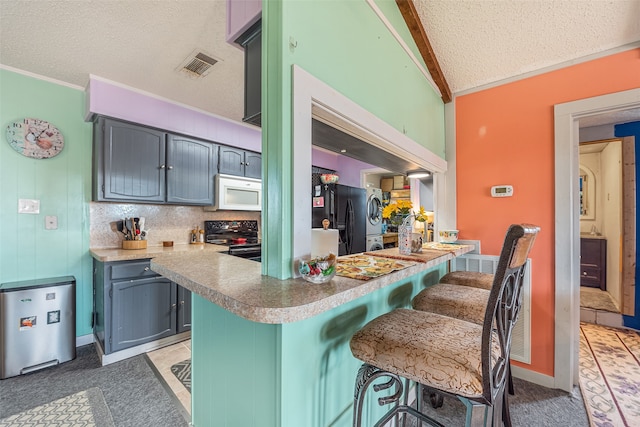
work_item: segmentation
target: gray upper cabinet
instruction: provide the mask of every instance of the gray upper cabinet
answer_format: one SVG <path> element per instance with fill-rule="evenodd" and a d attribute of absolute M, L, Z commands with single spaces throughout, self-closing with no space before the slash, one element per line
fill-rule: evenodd
<path fill-rule="evenodd" d="M 93 191 L 98 193 L 96 200 L 111 200 L 157 202 L 163 202 L 165 198 L 165 171 L 160 166 L 165 164 L 165 142 L 166 134 L 160 131 L 113 120 L 100 118 L 98 122 L 98 130 L 99 136 L 98 143 L 94 148 L 94 160 L 103 162 L 94 170 L 97 174 Z"/>
<path fill-rule="evenodd" d="M 256 152 L 248 151 L 232 147 L 224 146 L 220 146 L 219 153 L 219 173 L 224 174 L 261 179 L 261 154 Z"/>
<path fill-rule="evenodd" d="M 167 202 L 179 204 L 213 205 L 214 200 L 214 179 L 216 172 L 216 150 L 217 146 L 211 143 L 174 135 L 168 135 L 167 150 L 167 169 L 166 173 L 167 183 Z"/>
<path fill-rule="evenodd" d="M 214 179 L 217 162 L 217 145 L 210 142 L 169 134 L 163 131 L 103 117 L 99 117 L 94 127 L 94 164 L 93 201 L 119 201 L 151 203 L 171 203 L 185 205 L 212 205 L 214 201 Z"/>
<path fill-rule="evenodd" d="M 259 21 L 248 29 L 237 41 L 245 50 L 245 62 L 244 66 L 245 84 L 245 108 L 243 121 L 259 126 L 261 126 L 261 52 L 262 47 L 261 36 L 261 21 Z"/>

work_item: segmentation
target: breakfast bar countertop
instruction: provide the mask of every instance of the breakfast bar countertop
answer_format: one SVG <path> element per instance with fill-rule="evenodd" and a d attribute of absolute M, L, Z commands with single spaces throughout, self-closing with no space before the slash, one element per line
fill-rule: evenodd
<path fill-rule="evenodd" d="M 319 284 L 312 284 L 301 278 L 283 280 L 262 275 L 260 263 L 209 250 L 174 253 L 169 256 L 159 255 L 151 260 L 151 269 L 217 305 L 241 317 L 251 321 L 270 324 L 280 324 L 300 321 L 330 310 L 389 285 L 431 268 L 474 249 L 472 245 L 457 245 L 449 250 L 430 250 L 422 254 L 414 254 L 420 261 L 410 267 L 366 281 L 337 276 L 327 283 Z M 397 248 L 375 252 L 380 256 L 399 254 Z"/>

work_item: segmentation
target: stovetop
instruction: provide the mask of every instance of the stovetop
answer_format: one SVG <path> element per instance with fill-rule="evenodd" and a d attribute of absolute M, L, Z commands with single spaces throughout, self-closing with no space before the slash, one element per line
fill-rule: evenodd
<path fill-rule="evenodd" d="M 214 221 L 204 221 L 205 228 L 206 242 L 209 243 L 224 245 L 259 245 L 258 220 L 214 220 Z M 246 239 L 246 241 L 237 241 L 237 239 Z"/>

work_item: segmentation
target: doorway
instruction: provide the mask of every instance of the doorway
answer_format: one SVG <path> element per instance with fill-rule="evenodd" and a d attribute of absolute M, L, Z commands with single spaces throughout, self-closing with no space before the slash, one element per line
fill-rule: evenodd
<path fill-rule="evenodd" d="M 624 230 L 622 226 L 622 203 L 623 199 L 622 176 L 622 139 L 589 140 L 581 130 L 579 149 L 579 181 L 580 275 L 580 321 L 595 324 L 616 327 L 623 327 L 623 321 L 620 307 L 629 305 L 630 301 L 622 301 L 622 256 L 621 249 Z M 599 126 L 612 132 L 613 124 Z"/>
<path fill-rule="evenodd" d="M 578 332 L 579 316 L 579 210 L 578 189 L 579 163 L 577 146 L 579 141 L 579 119 L 610 113 L 640 110 L 640 88 L 557 105 L 554 107 L 555 161 L 555 248 L 564 248 L 555 252 L 555 292 L 554 367 L 553 387 L 568 391 L 578 382 L 579 336 Z M 633 231 L 633 242 L 629 241 L 629 233 L 625 233 L 626 248 L 635 250 L 635 216 L 632 225 Z M 625 197 L 624 211 L 628 209 L 635 213 L 635 199 L 630 207 Z M 635 263 L 635 253 L 629 256 L 625 253 L 624 258 Z M 627 280 L 635 281 L 635 270 L 632 277 L 626 277 Z M 628 184 L 626 175 L 623 179 Z M 623 227 L 628 230 L 626 223 Z"/>

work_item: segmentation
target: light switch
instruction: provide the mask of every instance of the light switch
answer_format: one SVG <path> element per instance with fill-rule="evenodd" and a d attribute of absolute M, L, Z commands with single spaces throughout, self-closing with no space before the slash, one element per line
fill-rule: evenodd
<path fill-rule="evenodd" d="M 33 199 L 19 199 L 18 204 L 18 213 L 35 214 L 40 214 L 40 201 Z"/>
<path fill-rule="evenodd" d="M 48 230 L 54 230 L 58 228 L 58 221 L 57 216 L 46 216 L 45 219 L 45 229 Z"/>

